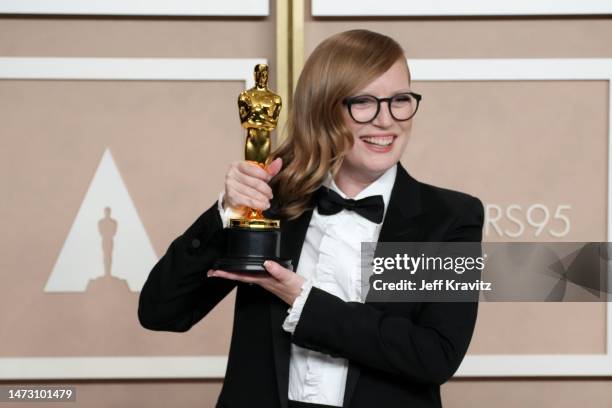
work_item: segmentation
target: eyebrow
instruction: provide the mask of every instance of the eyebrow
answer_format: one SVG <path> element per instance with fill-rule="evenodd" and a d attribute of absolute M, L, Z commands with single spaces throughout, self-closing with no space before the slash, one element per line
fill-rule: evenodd
<path fill-rule="evenodd" d="M 403 89 L 395 91 L 390 95 L 395 95 L 412 92 L 412 90 L 407 88 L 405 89 Z M 377 96 L 372 92 L 368 92 L 364 91 L 364 92 L 357 93 L 356 96 L 367 95 Z"/>

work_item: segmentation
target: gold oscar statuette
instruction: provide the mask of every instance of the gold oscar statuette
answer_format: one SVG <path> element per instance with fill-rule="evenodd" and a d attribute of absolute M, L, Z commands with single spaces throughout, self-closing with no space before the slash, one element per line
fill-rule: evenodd
<path fill-rule="evenodd" d="M 226 251 L 223 257 L 216 262 L 214 268 L 238 272 L 265 272 L 263 265 L 264 260 L 273 260 L 292 270 L 291 260 L 280 260 L 280 220 L 269 219 L 264 216 L 261 210 L 251 208 L 247 208 L 241 218 L 232 218 L 226 231 Z M 245 159 L 250 162 L 264 169 L 271 150 L 271 132 L 276 128 L 282 105 L 281 97 L 268 89 L 268 66 L 264 64 L 257 64 L 254 70 L 255 86 L 240 93 L 238 100 L 239 117 L 242 125 L 247 131 L 245 149 Z"/>

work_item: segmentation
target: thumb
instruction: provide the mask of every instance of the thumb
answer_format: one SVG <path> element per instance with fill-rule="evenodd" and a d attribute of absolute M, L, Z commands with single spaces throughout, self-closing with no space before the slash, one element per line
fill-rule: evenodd
<path fill-rule="evenodd" d="M 277 279 L 281 279 L 283 275 L 283 270 L 284 268 L 279 264 L 273 261 L 269 260 L 268 260 L 263 263 L 263 265 L 267 271 L 268 271 L 271 276 Z"/>
<path fill-rule="evenodd" d="M 279 157 L 275 159 L 267 166 L 267 170 L 271 177 L 274 177 L 281 170 L 282 166 L 282 159 Z"/>

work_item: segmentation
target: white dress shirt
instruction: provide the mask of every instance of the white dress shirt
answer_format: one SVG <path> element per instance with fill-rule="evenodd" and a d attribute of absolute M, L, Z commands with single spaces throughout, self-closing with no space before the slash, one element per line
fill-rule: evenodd
<path fill-rule="evenodd" d="M 297 273 L 306 279 L 301 292 L 292 307 L 288 309 L 288 315 L 283 324 L 283 329 L 292 334 L 299 321 L 300 315 L 312 286 L 328 292 L 346 301 L 361 301 L 361 242 L 377 242 L 382 224 L 372 222 L 352 211 L 344 210 L 332 215 L 321 215 L 315 207 L 302 248 Z M 288 397 L 292 400 L 337 406 L 342 406 L 348 369 L 348 360 L 335 357 L 291 344 Z M 353 198 L 357 200 L 374 195 L 382 195 L 386 212 L 397 169 L 396 164 Z M 219 210 L 225 227 L 232 214 L 231 209 L 223 210 L 221 204 L 223 197 L 223 192 L 219 200 Z M 345 198 L 349 198 L 339 189 L 329 174 L 323 184 L 332 189 Z"/>

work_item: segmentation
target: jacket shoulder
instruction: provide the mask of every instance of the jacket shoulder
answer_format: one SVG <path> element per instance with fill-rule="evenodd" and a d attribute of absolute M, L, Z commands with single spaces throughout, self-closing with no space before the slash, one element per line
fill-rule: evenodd
<path fill-rule="evenodd" d="M 484 212 L 482 201 L 477 197 L 467 193 L 425 183 L 419 181 L 422 202 L 425 208 L 429 211 L 433 211 L 453 216 L 460 216 L 469 211 L 480 213 Z"/>

